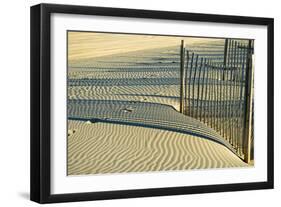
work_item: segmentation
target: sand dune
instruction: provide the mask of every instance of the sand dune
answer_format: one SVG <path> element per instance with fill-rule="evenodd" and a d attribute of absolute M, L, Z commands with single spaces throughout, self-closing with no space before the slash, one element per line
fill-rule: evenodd
<path fill-rule="evenodd" d="M 218 142 L 226 146 L 235 153 L 235 151 L 232 146 L 214 130 L 194 118 L 181 114 L 170 106 L 161 104 L 149 103 L 126 101 L 85 100 L 84 100 L 68 100 L 68 119 L 73 120 L 101 122 L 113 123 L 137 126 L 142 126 L 148 128 L 162 129 L 182 133 L 189 134 Z"/>
<path fill-rule="evenodd" d="M 68 121 L 69 129 L 77 131 L 68 137 L 68 175 L 98 174 L 105 173 L 145 172 L 150 171 L 177 170 L 202 169 L 211 168 L 238 167 L 246 167 L 247 165 L 228 149 L 222 145 L 206 139 L 199 138 L 194 136 L 168 131 L 141 127 L 120 125 L 116 124 L 100 123 L 94 123 L 90 124 L 85 122 L 77 121 Z"/>
<path fill-rule="evenodd" d="M 167 47 L 161 48 L 149 49 L 138 51 L 133 51 L 120 54 L 114 54 L 96 58 L 91 58 L 80 60 L 70 61 L 71 63 L 68 72 L 69 79 L 68 84 L 68 95 L 69 99 L 84 99 L 107 100 L 116 100 L 137 101 L 157 103 L 170 105 L 179 110 L 179 85 L 180 81 L 179 68 L 179 46 L 170 46 L 164 45 Z M 204 41 L 200 38 L 192 38 L 191 42 L 198 40 L 197 44 L 189 45 L 189 48 L 199 54 L 204 54 L 208 52 L 209 56 L 213 55 L 213 61 L 220 61 L 223 57 L 223 41 L 215 39 L 205 39 Z M 227 87 L 228 82 L 224 82 L 222 87 Z M 194 89 L 196 99 L 197 91 L 196 86 Z M 142 44 L 135 42 L 139 48 Z M 208 47 L 203 43 L 208 41 Z M 212 80 L 208 80 L 210 85 Z M 220 91 L 222 86 L 218 86 Z M 213 94 L 211 91 L 207 94 Z"/>
<path fill-rule="evenodd" d="M 80 32 L 68 32 L 69 46 L 69 57 L 70 61 L 85 59 L 110 55 L 130 52 L 148 49 L 178 45 L 180 45 L 180 41 L 183 39 L 190 45 L 195 44 L 199 45 L 208 42 L 218 42 L 219 39 L 205 38 L 187 38 L 168 36 L 159 36 L 137 35 L 115 34 L 108 33 Z"/>
<path fill-rule="evenodd" d="M 180 71 L 179 48 L 181 38 L 134 35 L 118 35 L 95 33 L 69 33 L 68 82 L 68 175 L 135 172 L 199 169 L 234 167 L 244 167 L 248 166 L 233 153 L 217 132 L 203 124 L 177 112 L 170 107 L 179 110 Z M 220 39 L 184 38 L 188 49 L 209 58 L 214 62 L 220 63 L 223 59 L 224 41 Z M 221 86 L 216 85 L 217 90 L 227 90 L 229 83 L 221 80 Z M 198 103 L 197 96 L 198 88 L 193 88 L 195 95 L 191 101 L 191 105 Z M 208 84 L 216 84 L 214 80 L 209 77 Z M 207 91 L 211 96 L 211 100 L 214 96 L 214 91 Z M 212 106 L 212 101 L 208 101 L 208 106 Z M 198 102 L 204 102 L 203 98 Z M 223 142 L 218 142 L 219 138 Z"/>

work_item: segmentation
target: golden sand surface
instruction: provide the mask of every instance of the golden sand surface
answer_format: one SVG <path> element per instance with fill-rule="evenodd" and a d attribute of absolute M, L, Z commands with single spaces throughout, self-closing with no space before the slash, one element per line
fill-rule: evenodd
<path fill-rule="evenodd" d="M 205 42 L 216 42 L 221 39 L 207 38 L 186 37 L 164 36 L 140 35 L 118 34 L 107 33 L 85 32 L 68 32 L 68 57 L 70 62 L 79 60 L 104 56 L 109 55 L 124 53 L 143 50 L 180 45 L 182 39 L 186 44 L 190 45 L 195 44 L 202 44 Z"/>
<path fill-rule="evenodd" d="M 68 32 L 68 58 L 69 64 L 68 77 L 70 81 L 68 87 L 68 99 L 81 101 L 81 103 L 91 100 L 120 101 L 144 102 L 169 105 L 179 111 L 179 45 L 183 38 L 188 48 L 192 48 L 205 55 L 215 54 L 223 51 L 224 39 L 159 36 L 131 35 L 87 32 Z M 68 175 L 77 175 L 115 173 L 183 170 L 240 167 L 249 166 L 222 144 L 206 139 L 182 133 L 147 127 L 132 126 L 108 123 L 79 121 L 68 120 L 68 158 L 67 163 Z M 217 91 L 224 90 L 228 91 L 228 85 L 216 85 Z M 214 91 L 208 91 L 212 100 L 214 97 Z M 196 99 L 197 87 L 193 87 Z M 78 109 L 83 108 L 77 105 Z"/>
<path fill-rule="evenodd" d="M 164 130 L 122 125 L 105 123 L 90 123 L 79 121 L 68 121 L 69 128 L 68 145 L 68 175 L 79 175 L 94 174 L 115 173 L 138 172 L 161 171 L 184 170 L 199 169 L 218 168 L 241 167 L 249 166 L 241 160 L 226 147 L 213 141 L 189 135 Z"/>

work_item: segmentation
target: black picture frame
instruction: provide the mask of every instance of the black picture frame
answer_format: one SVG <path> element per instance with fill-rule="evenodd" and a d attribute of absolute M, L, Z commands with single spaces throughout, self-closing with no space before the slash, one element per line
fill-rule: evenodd
<path fill-rule="evenodd" d="M 153 196 L 161 196 L 185 194 L 206 193 L 216 192 L 235 191 L 262 189 L 272 189 L 274 185 L 274 149 L 273 145 L 274 127 L 274 60 L 274 20 L 270 18 L 205 14 L 161 11 L 112 8 L 67 5 L 45 4 L 40 4 L 31 7 L 31 55 L 30 59 L 31 65 L 31 144 L 30 160 L 31 162 L 30 187 L 30 200 L 40 203 L 46 203 L 114 199 Z M 176 20 L 200 22 L 215 23 L 231 23 L 236 24 L 259 25 L 267 26 L 267 57 L 268 61 L 267 66 L 267 76 L 268 80 L 267 89 L 267 159 L 267 181 L 263 182 L 255 182 L 232 184 L 226 184 L 176 187 L 113 191 L 99 192 L 91 192 L 68 194 L 50 194 L 51 187 L 50 178 L 51 163 L 50 156 L 51 145 L 50 141 L 51 119 L 51 82 L 50 57 L 51 59 L 50 38 L 51 27 L 50 16 L 54 13 L 60 13 L 122 17 L 145 18 L 168 20 Z"/>

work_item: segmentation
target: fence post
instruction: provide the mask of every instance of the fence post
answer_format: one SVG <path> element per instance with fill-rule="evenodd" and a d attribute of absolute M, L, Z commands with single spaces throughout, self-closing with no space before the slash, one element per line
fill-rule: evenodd
<path fill-rule="evenodd" d="M 224 64 L 223 62 L 224 68 L 226 68 L 227 54 L 228 56 L 227 52 L 228 48 L 228 40 L 226 37 L 225 41 L 224 50 Z M 222 80 L 225 80 L 225 76 L 224 75 L 226 74 L 223 74 Z"/>
<path fill-rule="evenodd" d="M 186 110 L 188 109 L 186 108 L 190 106 L 187 106 L 188 99 L 187 92 L 187 88 L 188 72 L 189 56 L 189 51 L 187 50 L 185 50 L 186 52 L 185 51 L 186 55 L 185 53 L 186 59 L 186 64 L 184 78 L 184 99 L 183 97 L 184 101 L 184 107 L 183 105 L 184 109 L 183 112 L 186 116 L 188 113 L 186 113 L 190 111 Z"/>
<path fill-rule="evenodd" d="M 191 85 L 192 87 L 191 82 L 192 74 L 193 70 L 194 54 L 195 53 L 192 53 L 191 58 L 189 71 L 188 84 L 188 113 L 187 113 L 190 117 L 191 115 Z M 188 66 L 187 64 L 187 68 L 188 70 Z M 189 70 L 185 71 L 188 72 L 188 71 Z"/>
<path fill-rule="evenodd" d="M 253 77 L 252 58 L 252 40 L 249 40 L 248 47 L 247 61 L 246 70 L 246 81 L 245 90 L 246 94 L 245 99 L 245 107 L 246 113 L 244 123 L 244 137 L 243 135 L 244 141 L 244 145 L 243 149 L 244 153 L 244 160 L 247 164 L 248 163 L 250 162 L 251 154 L 250 156 L 251 144 L 251 138 L 252 128 L 251 130 L 252 124 L 251 125 L 252 120 L 252 116 L 251 116 L 253 108 L 252 107 L 253 89 L 252 91 L 253 83 Z"/>
<path fill-rule="evenodd" d="M 183 104 L 184 100 L 184 52 L 185 54 L 184 49 L 184 40 L 181 40 L 180 57 L 180 113 L 183 113 L 184 109 L 183 110 L 184 106 L 184 102 Z"/>

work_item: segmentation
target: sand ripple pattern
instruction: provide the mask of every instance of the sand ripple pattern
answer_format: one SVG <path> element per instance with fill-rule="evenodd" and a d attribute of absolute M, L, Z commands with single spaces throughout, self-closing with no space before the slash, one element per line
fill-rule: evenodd
<path fill-rule="evenodd" d="M 142 47 L 126 47 L 127 52 L 122 51 L 128 39 L 120 45 L 109 44 L 101 50 L 96 50 L 99 42 L 103 43 L 105 39 L 92 38 L 89 45 L 88 37 L 82 36 L 70 48 L 68 67 L 68 140 L 67 161 L 68 175 L 76 175 L 114 173 L 160 171 L 215 168 L 244 167 L 248 166 L 232 152 L 232 148 L 213 130 L 196 120 L 181 114 L 176 111 L 179 107 L 180 62 L 179 39 L 168 44 L 166 36 L 157 43 L 157 48 L 148 41 L 144 44 L 136 44 L 136 38 L 131 44 Z M 209 58 L 214 62 L 221 63 L 223 59 L 224 41 L 215 39 L 206 41 L 186 38 L 189 50 Z M 111 40 L 116 42 L 116 37 Z M 110 48 L 114 45 L 117 48 Z"/>
<path fill-rule="evenodd" d="M 195 136 L 215 141 L 227 146 L 231 151 L 235 152 L 231 145 L 222 138 L 216 131 L 195 119 L 184 115 L 178 112 L 170 106 L 161 104 L 126 101 L 116 101 L 94 100 L 68 100 L 68 119 L 85 121 L 113 123 L 154 128 L 189 134 Z"/>
<path fill-rule="evenodd" d="M 194 136 L 165 130 L 144 128 L 142 127 L 123 125 L 104 123 L 98 123 L 90 124 L 83 121 L 68 121 L 69 129 L 73 129 L 77 130 L 74 134 L 68 137 L 68 175 L 80 175 L 93 174 L 116 173 L 139 172 L 180 170 L 201 169 L 214 168 L 247 167 L 247 165 L 242 161 L 226 147 L 215 142 L 205 139 L 200 139 Z"/>

